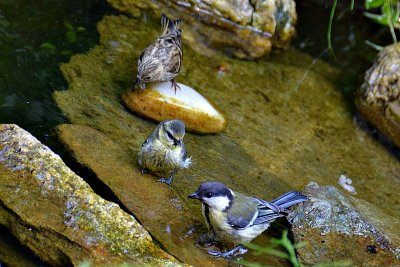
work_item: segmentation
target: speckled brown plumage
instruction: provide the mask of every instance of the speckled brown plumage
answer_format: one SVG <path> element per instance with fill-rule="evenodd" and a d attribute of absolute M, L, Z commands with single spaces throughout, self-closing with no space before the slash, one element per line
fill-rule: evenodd
<path fill-rule="evenodd" d="M 156 82 L 171 81 L 173 89 L 179 88 L 174 79 L 179 73 L 181 68 L 183 52 L 182 50 L 181 35 L 181 29 L 178 28 L 181 22 L 179 19 L 174 21 L 170 20 L 166 15 L 162 14 L 161 18 L 162 32 L 160 36 L 155 41 L 142 51 L 138 61 L 138 66 L 137 77 L 132 88 L 138 86 L 143 89 L 145 83 L 152 82 Z"/>

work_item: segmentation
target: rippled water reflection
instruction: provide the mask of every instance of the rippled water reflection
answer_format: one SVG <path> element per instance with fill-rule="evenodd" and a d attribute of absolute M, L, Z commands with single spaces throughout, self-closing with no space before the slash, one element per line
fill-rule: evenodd
<path fill-rule="evenodd" d="M 3 0 L 0 5 L 0 123 L 15 123 L 28 130 L 44 142 L 52 143 L 49 135 L 55 125 L 66 121 L 54 103 L 51 94 L 55 88 L 63 89 L 67 86 L 59 70 L 59 64 L 69 60 L 70 55 L 90 50 L 98 41 L 98 35 L 95 26 L 105 13 L 110 13 L 111 9 L 105 1 L 59 1 L 39 0 L 30 5 L 22 0 L 11 1 Z"/>

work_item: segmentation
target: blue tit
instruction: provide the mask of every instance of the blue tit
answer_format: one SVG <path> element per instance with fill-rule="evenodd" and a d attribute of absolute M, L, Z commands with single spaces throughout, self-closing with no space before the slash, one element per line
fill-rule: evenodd
<path fill-rule="evenodd" d="M 183 121 L 179 120 L 167 120 L 160 123 L 142 145 L 139 154 L 139 164 L 141 168 L 142 174 L 145 173 L 150 172 L 162 177 L 168 177 L 168 179 L 162 178 L 158 181 L 171 185 L 173 177 L 177 171 L 183 168 L 188 168 L 191 164 L 191 158 L 187 156 L 185 146 L 183 140 L 185 133 L 185 125 Z"/>
<path fill-rule="evenodd" d="M 306 201 L 307 197 L 298 192 L 289 192 L 270 202 L 255 197 L 251 197 L 232 190 L 221 183 L 215 182 L 206 182 L 201 184 L 197 191 L 189 195 L 188 198 L 201 200 L 202 206 L 202 211 L 207 227 L 214 235 L 217 240 L 234 243 L 236 247 L 228 252 L 209 251 L 208 253 L 214 256 L 228 258 L 238 254 L 243 254 L 248 251 L 242 244 L 248 243 L 259 235 L 268 228 L 271 222 L 280 217 L 287 216 L 289 212 L 288 208 L 293 205 Z"/>

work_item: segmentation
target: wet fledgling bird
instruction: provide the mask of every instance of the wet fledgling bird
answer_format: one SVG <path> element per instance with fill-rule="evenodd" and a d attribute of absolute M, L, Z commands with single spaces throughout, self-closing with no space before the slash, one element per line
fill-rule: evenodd
<path fill-rule="evenodd" d="M 174 87 L 175 91 L 179 87 L 173 78 L 179 74 L 181 67 L 183 54 L 181 38 L 181 30 L 179 27 L 181 23 L 180 19 L 173 21 L 168 18 L 165 14 L 161 14 L 161 19 L 162 33 L 155 41 L 142 51 L 138 61 L 137 77 L 132 88 L 134 88 L 138 85 L 143 89 L 145 83 L 152 82 L 158 82 L 171 81 L 171 87 Z"/>
<path fill-rule="evenodd" d="M 213 232 L 216 240 L 234 243 L 236 247 L 231 250 L 226 252 L 212 251 L 207 252 L 214 256 L 228 258 L 239 254 L 243 254 L 248 251 L 242 244 L 248 243 L 259 235 L 268 228 L 271 222 L 280 217 L 287 216 L 290 212 L 287 208 L 298 203 L 306 201 L 307 197 L 298 192 L 291 191 L 270 202 L 254 197 L 251 197 L 232 190 L 227 187 L 223 184 L 218 182 L 203 182 L 197 190 L 197 191 L 189 195 L 188 198 L 197 199 L 202 202 L 202 212 L 208 229 Z"/>
<path fill-rule="evenodd" d="M 191 157 L 188 158 L 183 140 L 185 133 L 185 125 L 183 121 L 179 120 L 167 120 L 160 123 L 142 145 L 139 154 L 139 164 L 141 168 L 142 174 L 149 172 L 163 177 L 158 181 L 171 185 L 173 177 L 177 171 L 183 168 L 188 168 L 191 164 Z"/>

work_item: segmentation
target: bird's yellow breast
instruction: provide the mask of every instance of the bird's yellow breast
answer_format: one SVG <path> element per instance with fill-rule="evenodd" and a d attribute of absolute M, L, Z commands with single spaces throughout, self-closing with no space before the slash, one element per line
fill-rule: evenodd
<path fill-rule="evenodd" d="M 214 231 L 217 235 L 220 238 L 226 241 L 231 242 L 236 242 L 235 237 L 233 232 L 234 230 L 227 222 L 227 214 L 223 212 L 213 209 L 209 212 L 210 225 L 211 224 Z"/>

